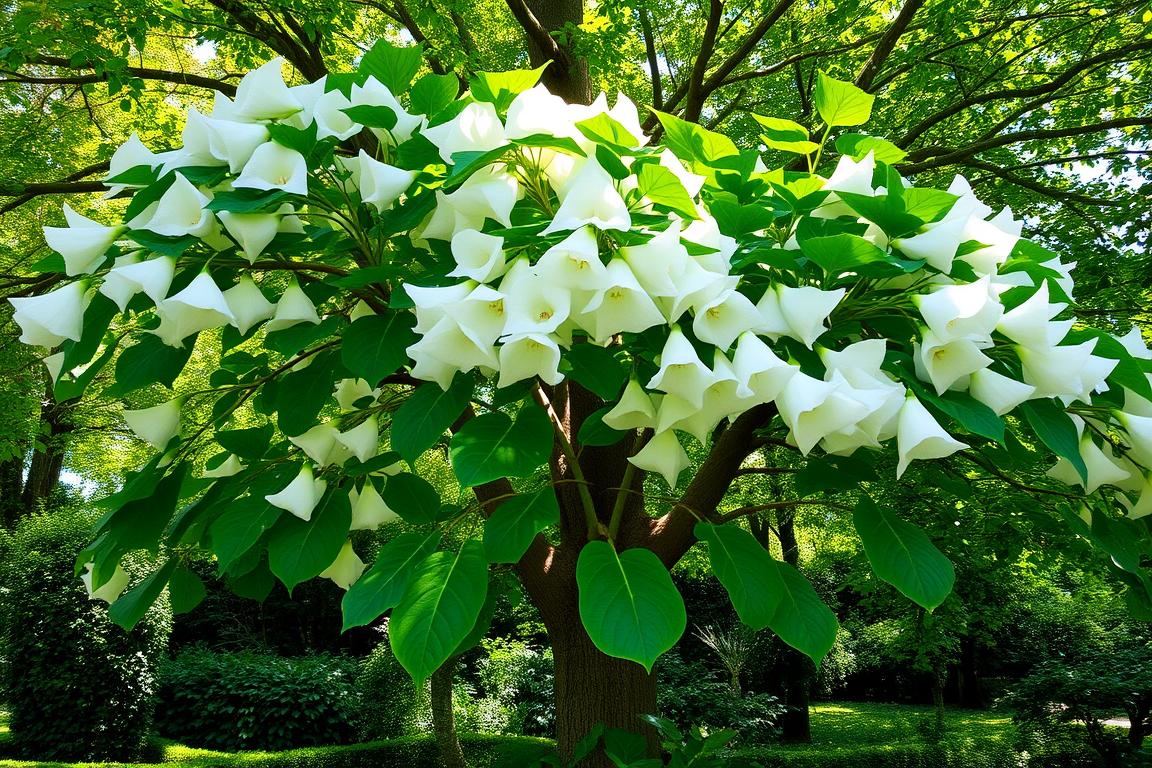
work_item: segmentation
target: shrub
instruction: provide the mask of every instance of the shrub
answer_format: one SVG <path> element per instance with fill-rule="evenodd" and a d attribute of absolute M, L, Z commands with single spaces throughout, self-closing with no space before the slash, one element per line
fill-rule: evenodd
<path fill-rule="evenodd" d="M 188 745 L 221 750 L 284 750 L 299 747 L 349 743 L 356 737 L 355 661 L 339 657 L 321 655 L 287 658 L 251 653 L 215 653 L 199 648 L 187 651 L 163 666 L 156 720 L 160 734 Z"/>
<path fill-rule="evenodd" d="M 785 709 L 776 698 L 766 694 L 741 695 L 703 664 L 685 661 L 674 651 L 660 658 L 657 667 L 659 671 L 658 706 L 661 714 L 682 729 L 699 726 L 707 730 L 731 729 L 737 732 L 740 744 L 763 744 L 775 736 L 775 723 Z"/>
<path fill-rule="evenodd" d="M 3 627 L 4 689 L 11 718 L 12 754 L 29 758 L 72 761 L 131 760 L 141 757 L 152 724 L 157 662 L 164 654 L 172 620 L 166 601 L 160 600 L 129 634 L 111 622 L 104 602 L 90 600 L 80 579 L 73 574 L 76 557 L 88 542 L 91 520 L 82 514 L 64 511 L 31 516 L 20 523 L 11 537 L 11 548 L 0 569 L 0 623 Z"/>
<path fill-rule="evenodd" d="M 358 704 L 356 719 L 357 732 L 361 739 L 368 741 L 412 735 L 420 731 L 421 723 L 430 720 L 430 707 L 427 686 L 417 688 L 408 674 L 396 659 L 385 638 L 361 664 L 356 681 Z"/>
<path fill-rule="evenodd" d="M 508 730 L 525 735 L 552 737 L 555 731 L 554 690 L 554 663 L 551 649 L 537 647 L 511 639 L 504 638 L 484 641 L 484 648 L 488 655 L 477 664 L 480 684 L 487 696 L 496 699 L 507 712 Z"/>

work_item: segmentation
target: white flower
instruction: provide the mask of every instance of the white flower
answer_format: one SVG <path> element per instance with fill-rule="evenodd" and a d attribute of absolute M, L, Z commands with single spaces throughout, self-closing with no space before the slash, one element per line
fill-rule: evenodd
<path fill-rule="evenodd" d="M 51 292 L 36 296 L 8 299 L 14 309 L 13 319 L 21 329 L 20 341 L 26 344 L 49 347 L 55 347 L 65 340 L 80 341 L 83 329 L 83 316 L 88 304 L 87 285 L 82 280 L 65 285 Z"/>
<path fill-rule="evenodd" d="M 288 437 L 289 441 L 299 448 L 319 467 L 325 467 L 332 464 L 340 463 L 350 455 L 337 444 L 338 429 L 330 423 L 322 423 L 316 425 L 299 435 Z"/>
<path fill-rule="evenodd" d="M 322 498 L 327 486 L 326 480 L 314 478 L 311 465 L 304 463 L 298 474 L 285 488 L 278 492 L 264 497 L 272 505 L 285 510 L 305 521 L 310 520 L 313 511 Z"/>
<path fill-rule="evenodd" d="M 1073 325 L 1073 321 L 1056 321 L 1052 320 L 1068 305 L 1049 303 L 1048 281 L 1043 281 L 1030 298 L 1004 314 L 997 323 L 996 330 L 1019 344 L 1036 349 L 1043 349 L 1057 344 L 1062 341 Z"/>
<path fill-rule="evenodd" d="M 356 409 L 355 404 L 362 399 L 375 396 L 376 394 L 371 384 L 363 379 L 346 378 L 339 381 L 335 389 L 334 397 L 342 411 L 351 411 Z"/>
<path fill-rule="evenodd" d="M 136 254 L 116 258 L 113 268 L 106 274 L 99 291 L 116 303 L 121 312 L 126 311 L 129 302 L 138 292 L 142 292 L 150 298 L 154 304 L 164 299 L 174 277 L 176 260 L 165 256 L 160 256 L 140 262 Z"/>
<path fill-rule="evenodd" d="M 371 415 L 356 426 L 344 432 L 339 432 L 335 437 L 336 442 L 345 448 L 362 463 L 366 462 L 378 454 L 379 446 L 379 425 L 375 415 Z"/>
<path fill-rule="evenodd" d="M 872 185 L 873 176 L 875 169 L 875 159 L 873 153 L 869 152 L 862 160 L 856 161 L 847 155 L 841 156 L 833 173 L 824 184 L 823 189 L 838 192 L 846 192 L 869 196 L 874 196 L 874 189 Z"/>
<path fill-rule="evenodd" d="M 967 222 L 967 218 L 946 218 L 945 220 L 924 226 L 922 231 L 912 236 L 893 240 L 892 244 L 908 257 L 914 259 L 922 259 L 929 265 L 946 274 L 951 271 L 954 258 L 963 241 Z"/>
<path fill-rule="evenodd" d="M 700 340 L 713 344 L 720 349 L 727 350 L 741 334 L 758 328 L 762 323 L 762 319 L 755 305 L 746 297 L 733 287 L 727 290 L 697 310 L 693 322 L 693 331 Z"/>
<path fill-rule="evenodd" d="M 459 325 L 462 330 L 480 346 L 492 346 L 505 331 L 506 322 L 505 309 L 505 297 L 503 293 L 488 286 L 471 284 L 475 286 L 470 293 L 458 301 L 444 307 L 444 313 Z"/>
<path fill-rule="evenodd" d="M 619 402 L 609 411 L 602 418 L 603 423 L 613 429 L 623 431 L 653 427 L 656 414 L 656 408 L 651 397 L 635 378 L 629 380 Z"/>
<path fill-rule="evenodd" d="M 207 469 L 201 474 L 205 478 L 219 479 L 233 476 L 244 470 L 245 466 L 235 454 L 228 454 L 228 456 L 218 465 L 212 469 Z"/>
<path fill-rule="evenodd" d="M 426 239 L 438 239 L 449 240 L 457 233 L 466 229 L 482 230 L 486 219 L 492 219 L 507 227 L 511 225 L 511 212 L 521 193 L 518 181 L 505 170 L 505 166 L 498 164 L 483 168 L 474 173 L 452 193 L 447 194 L 436 190 L 436 205 L 431 215 L 421 228 L 420 236 Z"/>
<path fill-rule="evenodd" d="M 320 318 L 313 303 L 300 287 L 297 281 L 293 281 L 281 296 L 276 305 L 275 312 L 266 329 L 269 333 L 287 328 L 297 324 L 305 322 L 315 324 L 320 323 Z"/>
<path fill-rule="evenodd" d="M 507 269 L 503 249 L 504 238 L 483 233 L 474 229 L 465 229 L 456 233 L 451 239 L 451 252 L 457 265 L 448 276 L 466 277 L 481 283 L 490 281 L 502 276 Z"/>
<path fill-rule="evenodd" d="M 334 89 L 324 93 L 317 98 L 311 109 L 311 116 L 317 127 L 317 139 L 321 140 L 327 137 L 334 137 L 341 141 L 347 140 L 363 130 L 363 126 L 352 120 L 344 111 L 352 107 L 351 101 L 338 90 Z"/>
<path fill-rule="evenodd" d="M 238 173 L 250 159 L 256 149 L 269 140 L 269 131 L 264 125 L 206 117 L 193 107 L 189 110 L 183 133 L 184 147 L 166 159 L 165 170 L 181 166 L 196 165 L 213 166 L 223 164 L 228 165 L 230 173 Z"/>
<path fill-rule="evenodd" d="M 505 132 L 508 139 L 517 139 L 540 134 L 558 137 L 567 137 L 582 140 L 583 136 L 574 125 L 572 111 L 569 105 L 561 98 L 553 95 L 541 84 L 517 94 L 508 108 Z"/>
<path fill-rule="evenodd" d="M 496 348 L 491 345 L 480 344 L 452 318 L 447 316 L 442 319 L 417 342 L 407 348 L 408 355 L 418 364 L 412 371 L 413 377 L 435 381 L 446 391 L 450 385 L 456 371 L 469 371 L 475 367 L 492 371 L 499 370 Z"/>
<path fill-rule="evenodd" d="M 899 414 L 897 437 L 899 458 L 897 472 L 898 479 L 906 470 L 911 461 L 943 458 L 969 446 L 955 439 L 945 431 L 915 396 L 909 392 Z"/>
<path fill-rule="evenodd" d="M 690 257 L 680 240 L 680 224 L 675 220 L 665 231 L 656 233 L 648 242 L 635 246 L 626 246 L 619 251 L 621 256 L 649 295 L 657 297 L 672 297 L 679 293 L 677 282 L 674 278 L 683 272 Z"/>
<path fill-rule="evenodd" d="M 690 466 L 690 459 L 672 430 L 655 434 L 638 453 L 627 460 L 640 469 L 661 475 L 671 490 L 675 488 L 682 471 Z"/>
<path fill-rule="evenodd" d="M 110 160 L 108 173 L 105 177 L 105 181 L 112 179 L 138 166 L 146 166 L 153 168 L 161 163 L 160 158 L 145 146 L 139 138 L 136 132 L 132 132 L 128 140 L 118 147 Z M 135 188 L 143 186 L 138 184 L 108 184 L 110 190 L 104 195 L 105 199 L 114 197 L 127 188 Z"/>
<path fill-rule="evenodd" d="M 801 341 L 810 349 L 825 329 L 824 324 L 846 292 L 844 288 L 828 291 L 808 286 L 794 288 L 778 284 L 767 291 L 757 306 L 766 327 L 765 332 L 774 335 L 786 335 Z M 780 326 L 780 319 L 784 324 L 784 330 Z"/>
<path fill-rule="evenodd" d="M 396 116 L 396 125 L 389 131 L 374 128 L 369 130 L 387 145 L 399 145 L 408 140 L 424 120 L 421 116 L 408 113 L 388 88 L 373 76 L 368 78 L 364 86 L 352 85 L 350 100 L 353 106 L 383 106 L 391 110 Z"/>
<path fill-rule="evenodd" d="M 1013 220 L 1010 209 L 1006 209 L 988 221 L 973 216 L 968 219 L 963 237 L 964 241 L 973 240 L 985 244 L 987 247 L 956 257 L 969 263 L 978 274 L 994 274 L 997 270 L 1010 256 L 1019 238 L 1020 222 Z"/>
<path fill-rule="evenodd" d="M 1089 364 L 1097 341 L 1093 339 L 1076 345 L 1058 346 L 1037 349 L 1021 346 L 1015 348 L 1022 364 L 1023 381 L 1037 388 L 1033 398 L 1058 397 L 1068 404 L 1077 399 L 1084 399 L 1087 395 L 1080 374 L 1088 368 L 1095 368 Z"/>
<path fill-rule="evenodd" d="M 521 380 L 538 377 L 551 386 L 557 384 L 565 378 L 558 370 L 561 357 L 561 353 L 556 341 L 547 335 L 538 333 L 522 333 L 506 337 L 499 348 L 499 368 L 500 374 L 497 386 L 503 388 Z"/>
<path fill-rule="evenodd" d="M 529 265 L 527 259 L 519 259 L 510 267 L 501 284 L 501 292 L 504 296 L 504 310 L 506 314 L 505 334 L 539 333 L 546 334 L 555 332 L 571 313 L 571 291 L 544 278 L 536 268 Z"/>
<path fill-rule="evenodd" d="M 284 59 L 277 57 L 255 70 L 248 72 L 239 82 L 232 108 L 233 119 L 249 121 L 282 119 L 291 116 L 303 108 L 284 82 L 282 74 Z"/>
<path fill-rule="evenodd" d="M 1081 436 L 1079 443 L 1079 452 L 1087 470 L 1087 479 L 1082 478 L 1077 469 L 1066 459 L 1060 457 L 1057 462 L 1047 473 L 1051 477 L 1068 485 L 1078 485 L 1083 487 L 1086 493 L 1092 493 L 1104 485 L 1120 486 L 1126 484 L 1133 476 L 1133 472 L 1121 464 L 1109 446 L 1106 451 L 1094 442 L 1089 432 Z"/>
<path fill-rule="evenodd" d="M 988 276 L 974 282 L 941 286 L 930 293 L 915 295 L 913 300 L 928 326 L 940 340 L 947 341 L 964 339 L 987 345 L 991 343 L 990 335 L 1003 315 L 1003 308 L 992 294 Z"/>
<path fill-rule="evenodd" d="M 408 282 L 403 285 L 404 290 L 412 301 L 417 319 L 415 331 L 422 334 L 427 332 L 446 316 L 446 310 L 472 293 L 476 285 L 470 282 L 463 282 L 447 286 L 419 286 Z"/>
<path fill-rule="evenodd" d="M 1136 415 L 1118 410 L 1115 415 L 1127 434 L 1132 456 L 1143 466 L 1152 468 L 1152 417 Z"/>
<path fill-rule="evenodd" d="M 604 343 L 618 333 L 638 333 L 656 325 L 662 324 L 665 319 L 647 292 L 643 289 L 636 276 L 623 259 L 613 258 L 605 269 L 601 288 L 596 290 L 578 317 L 578 322 L 592 337 L 595 342 Z"/>
<path fill-rule="evenodd" d="M 353 548 L 350 540 L 346 540 L 335 561 L 319 574 L 319 577 L 329 579 L 342 589 L 347 590 L 357 581 L 367 567 L 365 563 L 358 557 Z"/>
<path fill-rule="evenodd" d="M 63 365 L 66 355 L 63 351 L 43 357 L 42 361 L 50 375 L 51 380 L 54 385 L 57 383 L 62 372 Z"/>
<path fill-rule="evenodd" d="M 440 125 L 425 129 L 422 135 L 436 146 L 443 160 L 449 164 L 454 164 L 453 155 L 462 152 L 486 152 L 505 145 L 506 141 L 504 127 L 500 121 L 493 104 L 486 102 L 472 102 L 455 117 Z"/>
<path fill-rule="evenodd" d="M 124 420 L 132 431 L 140 438 L 158 450 L 164 450 L 174 437 L 179 435 L 182 398 L 177 398 L 156 406 L 142 409 L 123 411 Z"/>
<path fill-rule="evenodd" d="M 249 262 L 254 263 L 280 230 L 281 216 L 271 213 L 237 213 L 229 211 L 219 211 L 217 216 L 230 236 L 234 239 Z"/>
<path fill-rule="evenodd" d="M 727 275 L 730 269 L 730 259 L 737 249 L 738 245 L 735 239 L 720 233 L 718 222 L 711 215 L 703 214 L 700 218 L 693 221 L 681 231 L 680 236 L 684 239 L 705 247 L 715 249 L 717 252 L 695 257 L 706 270 Z"/>
<path fill-rule="evenodd" d="M 233 317 L 232 323 L 238 330 L 242 336 L 247 334 L 251 327 L 273 316 L 276 306 L 267 300 L 263 293 L 249 276 L 245 275 L 240 278 L 237 284 L 223 292 L 226 303 Z"/>
<path fill-rule="evenodd" d="M 784 423 L 788 425 L 793 439 L 803 454 L 807 455 L 815 445 L 828 435 L 853 425 L 869 414 L 869 408 L 843 391 L 840 381 L 825 382 L 798 371 L 789 378 L 776 400 L 776 404 Z"/>
<path fill-rule="evenodd" d="M 602 288 L 607 269 L 600 258 L 596 236 L 591 227 L 583 227 L 574 231 L 562 241 L 551 247 L 541 256 L 536 265 L 536 272 L 544 278 L 558 285 L 573 289 L 592 291 Z"/>
<path fill-rule="evenodd" d="M 233 323 L 235 319 L 223 294 L 207 272 L 201 272 L 189 285 L 176 294 L 157 303 L 156 309 L 162 323 L 153 332 L 170 346 L 180 346 L 186 337 L 200 331 Z"/>
<path fill-rule="evenodd" d="M 235 188 L 250 188 L 264 190 L 280 189 L 292 194 L 304 196 L 308 195 L 308 174 L 307 161 L 301 153 L 273 142 L 263 144 L 255 150 L 240 174 L 232 183 Z"/>
<path fill-rule="evenodd" d="M 349 497 L 352 504 L 352 517 L 351 530 L 375 530 L 381 526 L 398 520 L 399 516 L 386 504 L 371 481 L 365 483 L 363 489 L 358 492 L 354 489 L 349 490 Z"/>
<path fill-rule="evenodd" d="M 1133 325 L 1129 332 L 1121 336 L 1115 337 L 1124 347 L 1131 356 L 1141 359 L 1152 359 L 1152 353 L 1143 337 L 1139 326 Z"/>
<path fill-rule="evenodd" d="M 180 173 L 176 173 L 174 182 L 161 198 L 128 223 L 130 228 L 147 230 L 160 235 L 176 237 L 190 234 L 201 239 L 210 237 L 217 232 L 217 224 L 212 212 L 205 209 L 209 199 Z"/>
<path fill-rule="evenodd" d="M 598 163 L 594 158 L 589 158 L 574 174 L 566 186 L 561 203 L 552 221 L 541 233 L 545 235 L 561 231 L 574 230 L 589 225 L 601 230 L 611 230 L 628 231 L 631 227 L 631 218 L 627 205 L 617 190 L 613 179 Z"/>
<path fill-rule="evenodd" d="M 958 384 L 967 385 L 967 377 L 992 363 L 992 359 L 982 352 L 975 342 L 965 338 L 944 341 L 931 330 L 924 328 L 922 339 L 916 346 L 914 358 L 917 375 L 920 379 L 930 381 L 939 395 Z"/>
<path fill-rule="evenodd" d="M 1027 400 L 1033 397 L 1036 391 L 1035 387 L 995 372 L 988 368 L 983 368 L 972 373 L 969 385 L 969 392 L 977 400 L 988 406 L 999 416 L 1003 416 Z"/>
<path fill-rule="evenodd" d="M 118 563 L 111 577 L 103 585 L 96 589 L 92 589 L 92 580 L 93 562 L 85 563 L 85 572 L 80 576 L 90 599 L 102 600 L 110 604 L 116 600 L 127 587 L 130 581 L 129 575 Z"/>
<path fill-rule="evenodd" d="M 122 225 L 114 226 L 105 226 L 75 212 L 66 202 L 62 207 L 68 227 L 44 227 L 44 237 L 49 246 L 64 258 L 66 275 L 72 276 L 91 273 L 103 263 L 106 251 L 126 228 Z"/>
<path fill-rule="evenodd" d="M 646 385 L 648 389 L 657 389 L 670 394 L 675 394 L 697 407 L 701 407 L 704 392 L 715 380 L 715 375 L 700 359 L 696 351 L 680 329 L 674 325 L 660 355 L 660 367 L 656 374 Z"/>
<path fill-rule="evenodd" d="M 733 368 L 741 388 L 740 393 L 746 397 L 754 397 L 756 402 L 767 403 L 776 399 L 792 377 L 799 372 L 799 368 L 789 364 L 781 359 L 754 333 L 746 332 L 739 337 L 733 357 Z"/>
<path fill-rule="evenodd" d="M 678 157 L 670 149 L 665 149 L 660 153 L 659 160 L 660 165 L 672 172 L 684 187 L 690 198 L 696 199 L 706 180 L 706 177 L 688 171 Z"/>

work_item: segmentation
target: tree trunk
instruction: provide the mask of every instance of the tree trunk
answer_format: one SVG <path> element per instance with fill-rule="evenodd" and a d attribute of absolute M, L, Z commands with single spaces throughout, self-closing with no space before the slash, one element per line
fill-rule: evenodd
<path fill-rule="evenodd" d="M 431 680 L 431 705 L 433 728 L 441 759 L 441 763 L 444 768 L 466 768 L 466 764 L 456 729 L 453 710 L 452 691 L 452 684 L 456 666 L 456 657 L 451 657 L 433 673 Z"/>
<path fill-rule="evenodd" d="M 40 425 L 40 437 L 32 456 L 21 499 L 24 514 L 29 514 L 48 498 L 58 485 L 64 461 L 66 437 L 75 428 L 68 418 L 75 400 L 56 402 L 50 384 L 41 410 Z"/>
<path fill-rule="evenodd" d="M 807 656 L 789 647 L 785 647 L 784 658 L 786 673 L 784 683 L 784 702 L 788 709 L 781 719 L 781 740 L 791 743 L 811 743 L 810 700 L 810 686 L 815 670 Z M 779 509 L 776 514 L 778 535 L 780 539 L 783 558 L 785 562 L 794 567 L 798 567 L 799 561 L 798 542 L 796 536 L 793 510 Z"/>
<path fill-rule="evenodd" d="M 571 45 L 560 41 L 559 47 L 564 54 L 561 61 L 543 49 L 531 31 L 527 31 L 527 47 L 532 67 L 539 67 L 547 61 L 552 61 L 542 76 L 542 82 L 554 94 L 571 103 L 587 104 L 592 101 L 593 90 L 587 59 L 571 55 Z M 568 25 L 580 25 L 584 19 L 583 0 L 527 0 L 526 4 L 546 33 L 560 32 Z"/>
<path fill-rule="evenodd" d="M 962 638 L 961 643 L 960 665 L 958 671 L 958 699 L 961 706 L 966 708 L 977 709 L 982 708 L 984 704 L 982 687 L 979 672 L 977 654 L 977 644 L 974 638 L 967 636 Z"/>
<path fill-rule="evenodd" d="M 12 529 L 23 514 L 22 494 L 23 490 L 23 463 L 20 457 L 0 461 L 0 527 L 7 529 Z"/>

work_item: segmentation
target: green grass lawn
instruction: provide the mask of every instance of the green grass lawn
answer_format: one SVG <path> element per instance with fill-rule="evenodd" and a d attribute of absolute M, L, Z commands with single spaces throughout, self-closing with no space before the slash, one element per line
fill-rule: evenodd
<path fill-rule="evenodd" d="M 935 712 L 933 708 L 893 704 L 843 702 L 815 704 L 812 708 L 812 726 L 813 746 L 852 746 L 866 744 L 887 744 L 920 740 L 921 726 L 934 720 Z M 946 732 L 976 739 L 1010 739 L 1015 732 L 1009 713 L 947 708 L 945 719 Z"/>

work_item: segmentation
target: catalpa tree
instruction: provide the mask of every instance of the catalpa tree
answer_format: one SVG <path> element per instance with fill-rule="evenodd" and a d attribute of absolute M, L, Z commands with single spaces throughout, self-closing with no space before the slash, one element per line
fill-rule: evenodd
<path fill-rule="evenodd" d="M 821 130 L 762 116 L 763 144 L 794 158 L 783 170 L 716 133 L 659 112 L 663 144 L 651 143 L 630 100 L 569 105 L 537 84 L 539 70 L 479 75 L 461 97 L 455 77 L 419 73 L 420 51 L 381 43 L 349 74 L 289 87 L 277 59 L 244 77 L 233 101 L 220 95 L 209 115 L 189 109 L 181 148 L 155 153 L 133 138 L 114 154 L 107 184 L 128 202 L 120 224 L 103 224 L 65 209 L 69 226 L 44 230 L 55 255 L 40 265 L 58 284 L 51 292 L 11 300 L 26 343 L 44 346 L 58 397 L 73 398 L 112 378 L 96 396 L 134 399 L 123 419 L 156 453 L 113 494 L 77 569 L 119 622 L 132 625 L 167 586 L 177 610 L 193 606 L 205 590 L 184 561 L 190 548 L 206 548 L 237 592 L 260 597 L 279 579 L 289 589 L 319 575 L 342 585 L 345 627 L 369 624 L 389 611 L 391 649 L 417 681 L 483 635 L 492 610 L 489 574 L 511 567 L 540 612 L 555 653 L 558 740 L 564 754 L 596 723 L 634 729 L 655 704 L 654 661 L 684 633 L 686 613 L 668 570 L 699 541 L 744 624 L 769 629 L 818 663 L 836 637 L 836 619 L 798 570 L 778 561 L 739 522 L 764 506 L 734 506 L 725 496 L 739 472 L 765 460 L 765 446 L 787 446 L 823 475 L 837 475 L 894 444 L 898 477 L 913 463 L 964 453 L 998 476 L 1008 455 L 1055 453 L 1052 478 L 1084 490 L 1084 506 L 1067 513 L 1069 530 L 1108 552 L 1135 609 L 1149 611 L 1147 512 L 1152 511 L 1152 357 L 1136 330 L 1120 338 L 1075 323 L 1069 263 L 1020 236 L 1021 223 L 982 204 L 960 177 L 947 190 L 915 188 L 892 168 L 902 152 L 883 140 L 842 130 L 868 120 L 872 96 L 822 75 L 814 94 Z M 922 531 L 858 488 L 847 503 L 874 573 L 929 610 L 952 589 L 953 568 Z M 398 529 L 371 563 L 364 563 L 349 534 L 397 521 Z M 140 548 L 159 553 L 157 570 L 129 591 L 119 559 Z M 211 362 L 206 380 L 182 373 L 195 350 Z M 833 132 L 839 161 L 819 174 Z M 810 482 L 809 498 L 771 504 L 827 503 Z"/>

